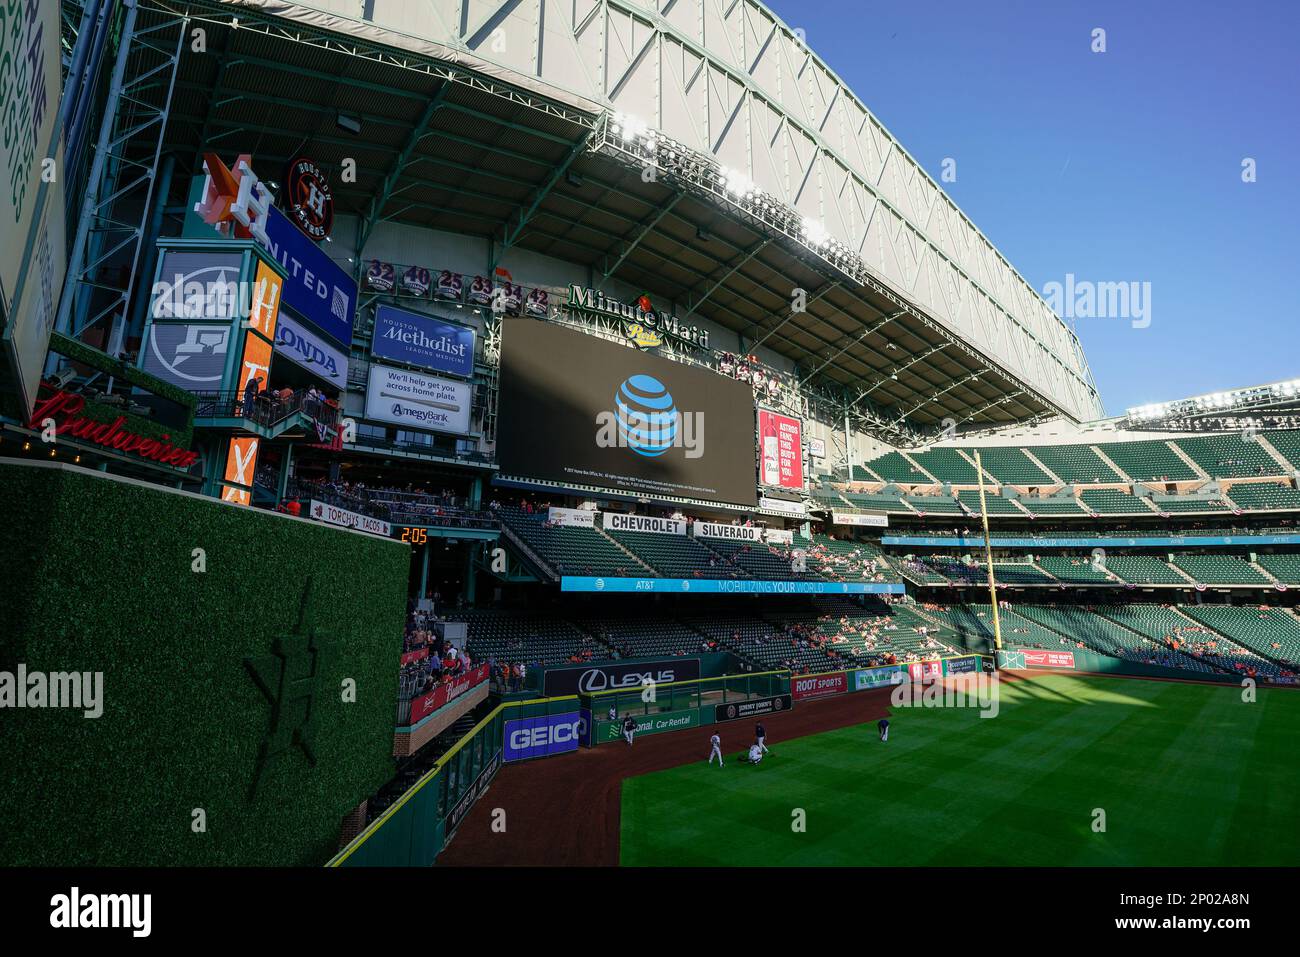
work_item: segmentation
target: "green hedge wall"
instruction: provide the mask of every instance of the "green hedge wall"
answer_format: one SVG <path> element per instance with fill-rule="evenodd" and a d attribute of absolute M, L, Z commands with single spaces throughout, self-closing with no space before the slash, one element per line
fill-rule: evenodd
<path fill-rule="evenodd" d="M 96 720 L 69 709 L 2 710 L 4 759 L 0 763 L 0 865 L 316 865 L 334 854 L 342 817 L 391 777 L 394 710 L 410 554 L 407 545 L 64 467 L 0 464 L 0 567 L 6 587 L 0 606 L 0 671 L 103 671 L 103 712 Z M 286 660 L 291 693 L 280 692 L 277 643 L 291 651 Z M 277 713 L 254 676 L 256 672 L 279 701 L 279 737 L 270 734 Z M 255 774 L 264 743 L 280 750 Z M 314 766 L 293 733 L 306 728 Z M 206 572 L 193 571 L 195 548 L 205 549 Z M 343 701 L 346 678 L 355 681 L 355 703 Z M 206 814 L 206 833 L 192 827 L 198 807 Z"/>

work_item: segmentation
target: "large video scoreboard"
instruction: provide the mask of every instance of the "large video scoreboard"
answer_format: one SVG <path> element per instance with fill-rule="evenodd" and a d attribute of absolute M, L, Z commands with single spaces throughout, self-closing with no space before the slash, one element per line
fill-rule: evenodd
<path fill-rule="evenodd" d="M 508 318 L 503 321 L 498 443 L 498 457 L 503 474 L 548 480 L 570 485 L 598 486 L 649 497 L 660 496 L 714 500 L 752 507 L 756 505 L 755 410 L 753 391 L 748 384 L 555 325 L 527 318 Z"/>

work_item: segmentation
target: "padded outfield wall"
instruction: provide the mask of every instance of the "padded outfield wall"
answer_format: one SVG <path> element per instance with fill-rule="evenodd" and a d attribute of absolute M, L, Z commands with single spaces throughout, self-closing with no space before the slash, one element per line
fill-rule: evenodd
<path fill-rule="evenodd" d="M 0 772 L 0 865 L 310 865 L 325 862 L 336 850 L 343 818 L 392 776 L 393 713 L 410 556 L 409 545 L 60 465 L 0 463 L 0 565 L 6 596 L 0 607 L 0 671 L 16 678 L 20 663 L 30 672 L 102 672 L 101 716 L 85 718 L 83 708 L 3 708 L 5 757 Z"/>

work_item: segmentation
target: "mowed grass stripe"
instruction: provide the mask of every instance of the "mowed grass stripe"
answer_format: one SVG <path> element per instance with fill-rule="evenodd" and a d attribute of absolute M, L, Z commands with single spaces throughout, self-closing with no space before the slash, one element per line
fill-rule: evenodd
<path fill-rule="evenodd" d="M 998 717 L 982 720 L 974 709 L 894 709 L 890 742 L 881 744 L 871 723 L 786 742 L 771 742 L 775 753 L 758 768 L 741 765 L 734 751 L 725 770 L 700 763 L 631 779 L 623 786 L 622 862 L 633 865 L 849 865 L 862 864 L 1025 865 L 1300 864 L 1300 771 L 1291 756 L 1300 719 L 1300 694 L 1264 690 L 1256 703 L 1244 703 L 1239 688 L 1053 675 L 1001 685 Z M 806 813 L 806 833 L 791 831 L 795 808 Z M 1093 831 L 1094 808 L 1105 813 L 1106 832 Z"/>

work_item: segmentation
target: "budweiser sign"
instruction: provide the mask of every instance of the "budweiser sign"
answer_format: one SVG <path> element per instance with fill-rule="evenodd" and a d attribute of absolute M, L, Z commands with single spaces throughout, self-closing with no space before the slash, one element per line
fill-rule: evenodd
<path fill-rule="evenodd" d="M 43 431 L 51 421 L 57 436 L 75 439 L 115 451 L 132 454 L 144 459 L 180 469 L 187 469 L 197 461 L 198 453 L 171 444 L 169 435 L 164 433 L 160 438 L 150 438 L 131 431 L 127 426 L 127 416 L 118 415 L 112 423 L 81 416 L 86 403 L 83 396 L 59 390 L 49 397 L 38 400 L 28 425 L 32 430 Z"/>

